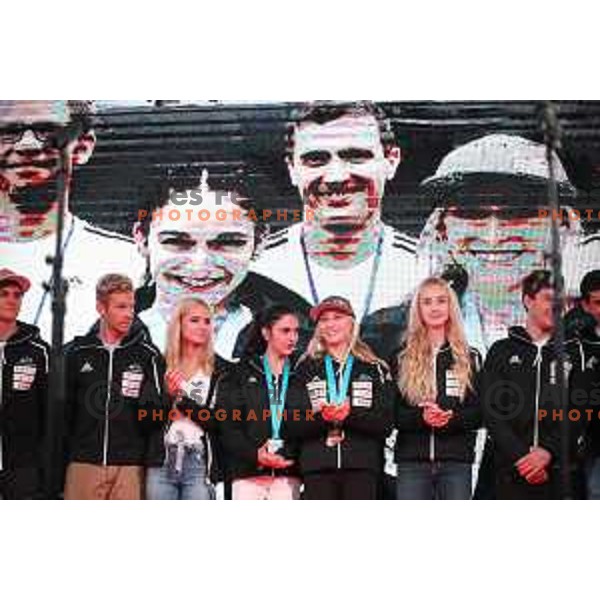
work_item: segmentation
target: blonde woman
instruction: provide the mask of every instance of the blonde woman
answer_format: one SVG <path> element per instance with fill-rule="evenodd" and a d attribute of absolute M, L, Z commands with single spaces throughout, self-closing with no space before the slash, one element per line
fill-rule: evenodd
<path fill-rule="evenodd" d="M 283 426 L 283 436 L 299 446 L 300 466 L 304 481 L 304 499 L 376 499 L 383 470 L 383 443 L 393 423 L 393 385 L 387 367 L 358 336 L 358 326 L 352 306 L 345 298 L 333 296 L 324 300 L 311 310 L 311 317 L 316 323 L 316 330 L 305 357 L 298 368 L 298 373 L 304 380 L 308 393 L 305 405 L 297 406 L 299 418 L 288 419 Z"/>
<path fill-rule="evenodd" d="M 476 350 L 468 346 L 464 334 L 457 297 L 447 282 L 439 278 L 432 277 L 425 280 L 419 287 L 412 302 L 404 344 L 391 362 L 393 372 L 401 396 L 396 403 L 395 420 L 398 432 L 395 450 L 397 466 L 397 499 L 469 499 L 471 495 L 471 475 L 476 433 L 481 423 L 481 412 L 477 390 L 478 372 L 481 366 L 481 358 Z"/>
<path fill-rule="evenodd" d="M 162 466 L 148 469 L 146 483 L 146 499 L 214 499 L 213 485 L 219 478 L 220 470 L 217 459 L 219 454 L 214 434 L 216 424 L 213 415 L 216 387 L 231 364 L 215 355 L 213 348 L 213 319 L 211 309 L 207 303 L 197 298 L 183 298 L 177 305 L 168 326 L 166 352 L 167 371 L 165 377 L 167 390 L 171 398 L 171 410 L 166 428 L 156 442 L 165 445 L 165 461 Z"/>

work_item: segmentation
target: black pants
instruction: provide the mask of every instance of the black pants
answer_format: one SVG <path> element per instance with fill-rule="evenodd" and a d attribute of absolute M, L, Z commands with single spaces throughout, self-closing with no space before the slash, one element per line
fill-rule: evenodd
<path fill-rule="evenodd" d="M 42 482 L 40 471 L 37 467 L 17 467 L 0 471 L 0 499 L 11 500 L 34 499 L 40 499 L 43 497 Z"/>
<path fill-rule="evenodd" d="M 548 470 L 549 479 L 547 483 L 540 485 L 532 485 L 527 483 L 525 479 L 520 476 L 514 468 L 509 471 L 501 471 L 497 474 L 495 484 L 497 500 L 557 500 L 564 497 L 564 491 L 562 487 L 562 477 L 560 469 L 555 466 Z M 584 490 L 582 479 L 581 466 L 575 460 L 569 473 L 570 485 L 570 499 L 585 499 Z"/>
<path fill-rule="evenodd" d="M 494 451 L 491 438 L 488 436 L 486 439 L 482 458 L 478 473 L 477 481 L 473 497 L 476 500 L 492 500 L 496 498 L 495 483 L 496 485 L 496 477 L 494 461 Z"/>
<path fill-rule="evenodd" d="M 304 474 L 304 488 L 303 499 L 308 500 L 376 500 L 379 482 L 377 474 L 371 471 L 361 470 L 340 469 L 338 470 Z"/>

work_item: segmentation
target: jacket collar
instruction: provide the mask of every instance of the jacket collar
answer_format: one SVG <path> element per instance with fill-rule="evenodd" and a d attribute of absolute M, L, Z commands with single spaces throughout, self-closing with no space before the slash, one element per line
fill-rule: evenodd
<path fill-rule="evenodd" d="M 509 328 L 508 332 L 509 338 L 535 347 L 536 345 L 526 328 L 522 326 L 514 326 Z M 557 344 L 554 336 L 551 336 L 544 346 L 547 347 L 553 347 Z M 566 344 L 571 342 L 576 338 L 569 338 L 565 337 L 564 343 Z"/>
<path fill-rule="evenodd" d="M 28 324 L 17 320 L 17 329 L 6 341 L 6 345 L 9 346 L 15 345 L 27 342 L 35 338 L 39 338 L 39 328 L 33 325 Z"/>
<path fill-rule="evenodd" d="M 151 343 L 150 335 L 146 326 L 138 317 L 135 317 L 128 333 L 117 347 L 125 347 L 143 342 Z M 76 339 L 78 344 L 83 345 L 88 345 L 101 347 L 105 346 L 99 336 L 100 326 L 100 320 L 98 320 L 91 327 L 87 334 Z"/>

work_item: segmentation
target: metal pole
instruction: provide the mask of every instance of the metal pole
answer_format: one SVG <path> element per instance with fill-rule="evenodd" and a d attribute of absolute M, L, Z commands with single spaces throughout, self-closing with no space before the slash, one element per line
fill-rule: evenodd
<path fill-rule="evenodd" d="M 71 138 L 67 136 L 61 143 L 59 149 L 59 166 L 57 178 L 57 213 L 56 242 L 52 263 L 53 267 L 51 284 L 52 302 L 52 328 L 51 365 L 49 377 L 48 404 L 46 429 L 47 443 L 44 468 L 46 497 L 51 498 L 58 496 L 60 474 L 62 470 L 62 446 L 61 442 L 62 430 L 61 424 L 65 398 L 65 382 L 63 348 L 67 285 L 62 277 L 63 263 L 63 244 L 64 216 L 66 209 L 72 169 L 69 142 Z"/>
<path fill-rule="evenodd" d="M 556 346 L 557 364 L 556 376 L 560 394 L 560 408 L 562 409 L 561 430 L 560 475 L 561 492 L 563 499 L 571 499 L 570 452 L 568 412 L 569 406 L 568 383 L 565 376 L 564 365 L 566 360 L 564 322 L 562 317 L 564 309 L 564 286 L 562 274 L 562 265 L 558 217 L 560 208 L 554 162 L 555 158 L 555 152 L 560 148 L 561 140 L 561 132 L 555 107 L 552 102 L 546 101 L 543 108 L 542 128 L 545 136 L 546 156 L 549 171 L 548 190 L 548 203 L 551 216 L 551 237 L 550 262 L 553 275 L 554 289 L 553 317 L 555 326 L 554 333 L 554 338 Z"/>

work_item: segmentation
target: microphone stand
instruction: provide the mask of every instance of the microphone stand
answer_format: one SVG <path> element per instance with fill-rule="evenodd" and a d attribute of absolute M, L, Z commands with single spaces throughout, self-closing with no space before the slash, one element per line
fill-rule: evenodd
<path fill-rule="evenodd" d="M 552 102 L 548 101 L 543 103 L 542 124 L 546 148 L 546 159 L 549 171 L 548 190 L 548 203 L 551 216 L 551 236 L 550 261 L 553 276 L 554 292 L 553 310 L 554 330 L 554 336 L 557 352 L 557 361 L 556 378 L 559 389 L 560 407 L 562 411 L 561 427 L 560 464 L 560 483 L 561 495 L 563 499 L 571 499 L 569 424 L 568 420 L 569 402 L 568 384 L 564 367 L 566 359 L 564 322 L 562 317 L 564 306 L 564 281 L 562 275 L 562 265 L 559 228 L 557 221 L 554 216 L 560 214 L 559 209 L 558 190 L 555 171 L 555 153 L 561 146 L 561 131 L 555 107 Z"/>
<path fill-rule="evenodd" d="M 68 286 L 62 275 L 64 258 L 63 249 L 64 216 L 66 210 L 72 170 L 71 151 L 69 144 L 72 136 L 66 136 L 61 142 L 59 148 L 59 167 L 57 177 L 57 212 L 56 243 L 53 257 L 49 257 L 53 264 L 51 284 L 52 305 L 52 332 L 46 432 L 47 438 L 47 449 L 44 466 L 46 498 L 55 498 L 59 496 L 61 487 L 63 454 L 61 441 L 63 432 L 61 425 L 65 402 L 65 375 L 63 349 L 64 333 L 64 321 L 66 310 L 66 297 Z"/>

